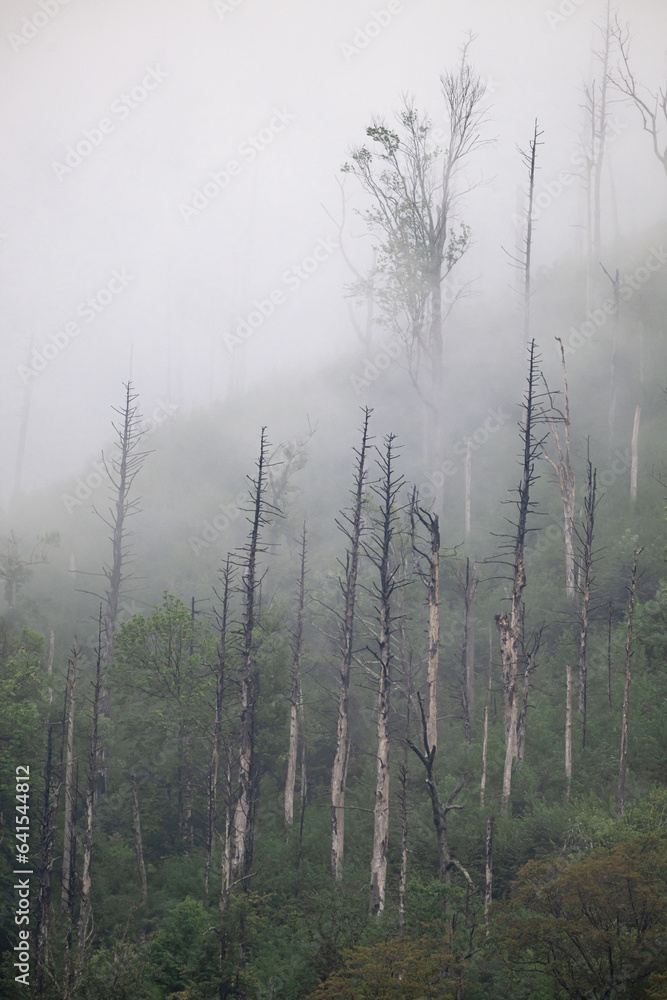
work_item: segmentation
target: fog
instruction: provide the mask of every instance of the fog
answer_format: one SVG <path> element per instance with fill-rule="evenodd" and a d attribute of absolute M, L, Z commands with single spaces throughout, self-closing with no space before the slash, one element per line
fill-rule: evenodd
<path fill-rule="evenodd" d="M 490 140 L 469 162 L 464 182 L 473 188 L 459 203 L 460 216 L 471 226 L 473 243 L 457 273 L 474 294 L 455 305 L 444 338 L 458 344 L 450 391 L 468 393 L 476 358 L 495 344 L 497 316 L 510 314 L 516 299 L 506 252 L 515 246 L 525 170 L 516 146 L 527 147 L 536 117 L 541 129 L 534 265 L 537 276 L 582 250 L 583 183 L 558 181 L 562 171 L 572 172 L 583 129 L 582 85 L 591 79 L 604 5 L 596 0 L 517 0 L 458 3 L 453 0 L 287 0 L 275 5 L 257 0 L 88 0 L 22 0 L 0 8 L 4 102 L 2 121 L 5 152 L 0 212 L 3 358 L 0 409 L 3 504 L 12 496 L 22 408 L 31 391 L 21 488 L 30 490 L 71 477 L 109 441 L 111 406 L 119 404 L 128 377 L 138 389 L 144 414 L 156 420 L 197 410 L 237 394 L 256 398 L 256 429 L 280 421 L 280 382 L 291 385 L 288 405 L 294 412 L 293 380 L 327 382 L 328 365 L 358 370 L 358 350 L 344 287 L 352 280 L 340 244 L 361 271 L 371 262 L 372 241 L 359 214 L 369 204 L 354 177 L 345 177 L 345 217 L 342 237 L 341 167 L 375 115 L 390 120 L 405 94 L 430 115 L 436 128 L 442 116 L 439 75 L 455 66 L 469 32 L 474 36 L 469 56 L 488 87 L 484 138 Z M 620 100 L 613 106 L 605 222 L 607 237 L 628 239 L 665 217 L 665 177 L 635 108 Z M 619 16 L 631 22 L 633 65 L 642 83 L 665 86 L 667 10 L 662 0 L 618 3 Z M 330 396 L 325 410 L 308 414 L 315 420 L 333 420 Z M 512 350 L 501 361 L 510 373 L 520 362 Z"/>

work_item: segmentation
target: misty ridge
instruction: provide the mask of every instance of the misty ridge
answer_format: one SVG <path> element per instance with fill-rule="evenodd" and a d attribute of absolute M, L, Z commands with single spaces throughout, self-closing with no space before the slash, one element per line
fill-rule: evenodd
<path fill-rule="evenodd" d="M 4 121 L 17 147 L 0 225 L 5 304 L 0 571 L 0 875 L 0 994 L 104 1000 L 433 998 L 472 1000 L 503 993 L 605 1000 L 665 1000 L 666 673 L 667 122 L 664 14 L 646 5 L 574 0 L 431 6 L 399 0 L 266 8 L 252 0 L 116 7 L 45 1 L 1 14 L 17 96 Z"/>

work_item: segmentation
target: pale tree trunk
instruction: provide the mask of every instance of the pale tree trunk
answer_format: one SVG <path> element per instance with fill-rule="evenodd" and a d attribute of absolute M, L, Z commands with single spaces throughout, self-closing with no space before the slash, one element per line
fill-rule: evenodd
<path fill-rule="evenodd" d="M 634 417 L 631 447 L 631 500 L 636 502 L 637 494 L 638 464 L 638 443 L 641 412 L 641 405 L 637 404 Z"/>
<path fill-rule="evenodd" d="M 391 667 L 391 634 L 392 628 L 391 599 L 396 586 L 397 565 L 390 566 L 393 535 L 398 514 L 395 507 L 397 496 L 404 484 L 402 478 L 395 476 L 393 468 L 393 446 L 394 436 L 389 434 L 385 442 L 385 451 L 379 459 L 380 479 L 378 486 L 372 488 L 379 502 L 380 509 L 374 525 L 373 540 L 366 548 L 366 553 L 379 571 L 379 583 L 375 583 L 374 592 L 379 604 L 379 624 L 377 662 L 379 667 L 377 710 L 377 755 L 373 847 L 369 901 L 369 909 L 372 914 L 383 912 L 385 899 L 389 822 L 389 744 L 388 723 L 390 707 Z"/>
<path fill-rule="evenodd" d="M 546 418 L 551 432 L 556 450 L 556 461 L 554 461 L 543 451 L 544 456 L 557 473 L 563 506 L 563 522 L 565 557 L 565 581 L 566 597 L 573 600 L 575 593 L 574 519 L 576 496 L 576 484 L 574 471 L 571 464 L 569 397 L 564 347 L 561 339 L 556 337 L 560 346 L 563 376 L 564 394 L 564 411 L 554 408 L 552 395 L 547 391 L 553 415 Z M 559 421 L 564 427 L 564 447 L 561 441 L 558 425 Z"/>
<path fill-rule="evenodd" d="M 592 548 L 594 536 L 594 525 L 597 502 L 596 497 L 596 473 L 589 459 L 587 472 L 588 488 L 584 505 L 584 516 L 583 533 L 578 536 L 581 544 L 580 583 L 581 600 L 580 621 L 580 634 L 577 666 L 578 678 L 578 709 L 582 717 L 582 747 L 586 747 L 587 723 L 587 643 L 589 628 L 591 589 L 593 578 L 593 557 Z"/>
<path fill-rule="evenodd" d="M 120 425 L 112 424 L 117 436 L 117 451 L 109 462 L 102 456 L 113 499 L 107 515 L 99 515 L 111 531 L 112 553 L 111 564 L 102 568 L 108 584 L 105 593 L 104 626 L 105 645 L 102 654 L 102 687 L 100 695 L 100 710 L 104 718 L 109 718 L 111 710 L 109 692 L 106 681 L 106 671 L 114 657 L 114 645 L 119 613 L 121 589 L 123 585 L 132 576 L 126 572 L 131 559 L 127 544 L 128 531 L 126 522 L 128 518 L 139 512 L 139 501 L 130 499 L 131 489 L 148 453 L 139 451 L 142 434 L 140 427 L 141 418 L 136 403 L 138 396 L 132 390 L 132 383 L 128 381 L 125 385 L 126 393 L 124 406 L 113 409 L 120 416 Z M 106 763 L 109 747 L 98 745 L 98 772 L 96 781 L 95 798 L 105 794 L 107 789 Z"/>
<path fill-rule="evenodd" d="M 539 131 L 537 119 L 535 120 L 533 137 L 529 144 L 529 151 L 522 154 L 528 170 L 529 181 L 528 186 L 528 204 L 526 214 L 526 234 L 522 256 L 524 277 L 523 288 L 524 322 L 524 347 L 528 346 L 531 337 L 530 328 L 531 271 L 531 264 L 533 233 L 533 205 L 536 168 L 536 153 L 539 142 L 539 136 L 544 133 Z"/>
<path fill-rule="evenodd" d="M 222 840 L 221 867 L 221 887 L 219 903 L 220 912 L 224 913 L 229 909 L 232 868 L 233 818 L 232 799 L 232 763 L 231 750 L 228 751 L 225 787 L 225 820 Z"/>
<path fill-rule="evenodd" d="M 351 543 L 346 558 L 345 576 L 341 584 L 344 600 L 344 610 L 341 623 L 341 652 L 340 685 L 335 755 L 332 770 L 331 791 L 332 824 L 331 867 L 334 878 L 342 878 L 343 870 L 345 793 L 349 747 L 348 724 L 348 710 L 350 677 L 353 649 L 356 591 L 366 476 L 366 460 L 368 445 L 368 429 L 371 411 L 365 407 L 360 449 L 355 449 L 357 463 L 352 493 L 353 501 L 351 513 L 342 515 L 342 520 L 336 522 Z"/>
<path fill-rule="evenodd" d="M 570 664 L 566 664 L 566 710 L 565 733 L 565 761 L 566 783 L 566 800 L 569 801 L 572 775 L 572 668 Z"/>
<path fill-rule="evenodd" d="M 252 480 L 253 490 L 251 496 L 253 514 L 249 538 L 244 548 L 243 571 L 244 611 L 242 630 L 241 671 L 241 726 L 239 742 L 239 778 L 238 793 L 234 817 L 234 840 L 232 862 L 232 874 L 243 873 L 244 877 L 249 876 L 248 864 L 251 854 L 253 836 L 255 780 L 254 744 L 255 736 L 255 716 L 258 693 L 258 678 L 253 655 L 254 651 L 253 636 L 256 618 L 257 576 L 257 555 L 265 549 L 260 548 L 260 530 L 267 522 L 268 505 L 264 498 L 267 483 L 266 460 L 267 443 L 265 429 L 262 428 L 257 478 Z"/>
<path fill-rule="evenodd" d="M 616 805 L 617 818 L 623 816 L 625 811 L 625 803 L 627 768 L 629 699 L 631 680 L 631 665 L 633 653 L 633 631 L 637 568 L 637 560 L 642 550 L 635 549 L 633 556 L 628 604 L 625 657 L 625 680 L 621 724 L 621 743 Z"/>
<path fill-rule="evenodd" d="M 616 363 L 620 316 L 620 281 L 618 268 L 616 269 L 614 277 L 603 267 L 604 271 L 612 285 L 614 301 L 614 309 L 612 322 L 610 366 L 608 421 L 608 453 L 609 461 L 612 461 L 612 454 L 615 443 L 616 393 Z"/>
<path fill-rule="evenodd" d="M 489 622 L 489 647 L 488 680 L 484 718 L 484 726 L 482 756 L 482 771 L 480 785 L 480 807 L 484 808 L 487 771 L 488 745 L 488 729 L 489 713 L 492 691 L 493 644 L 492 637 L 492 626 Z"/>
<path fill-rule="evenodd" d="M 78 664 L 78 651 L 75 637 L 75 643 L 72 649 L 72 655 L 68 662 L 68 670 L 66 686 L 66 713 L 67 719 L 65 769 L 65 795 L 62 874 L 61 897 L 61 908 L 64 913 L 68 912 L 70 907 L 71 879 L 71 860 L 74 832 L 73 815 L 75 794 L 74 789 L 74 736 L 77 668 Z"/>
<path fill-rule="evenodd" d="M 471 534 L 471 501 L 472 479 L 472 440 L 469 438 L 466 445 L 466 453 L 464 470 L 465 484 L 464 511 L 464 531 L 465 539 L 469 541 Z"/>
<path fill-rule="evenodd" d="M 398 626 L 400 658 L 403 676 L 406 688 L 406 714 L 403 756 L 400 768 L 400 789 L 399 796 L 401 815 L 401 853 L 398 894 L 398 913 L 399 931 L 402 936 L 406 933 L 407 889 L 409 827 L 408 822 L 408 743 L 411 733 L 411 710 L 413 695 L 413 680 L 412 659 L 408 644 L 405 625 L 404 606 L 402 598 L 402 590 L 399 590 L 399 622 Z M 402 569 L 405 576 L 407 570 L 405 552 L 402 554 Z"/>
<path fill-rule="evenodd" d="M 222 571 L 223 588 L 222 601 L 222 608 L 217 618 L 220 635 L 216 671 L 216 696 L 213 737 L 208 779 L 207 826 L 205 878 L 205 891 L 208 895 L 213 846 L 215 836 L 219 761 L 222 736 L 222 718 L 225 674 L 227 655 L 227 637 L 230 585 L 232 575 L 230 565 L 231 559 L 228 553 L 224 571 Z"/>
<path fill-rule="evenodd" d="M 516 503 L 518 514 L 515 539 L 506 546 L 513 552 L 512 570 L 512 590 L 510 615 L 503 613 L 496 616 L 500 637 L 503 662 L 503 676 L 506 713 L 506 750 L 502 794 L 502 808 L 506 810 L 510 797 L 513 760 L 517 756 L 518 690 L 517 686 L 519 646 L 523 636 L 523 611 L 522 596 L 526 583 L 524 552 L 528 515 L 531 511 L 530 488 L 535 481 L 534 463 L 541 449 L 541 442 L 534 439 L 533 430 L 536 403 L 535 390 L 539 376 L 533 340 L 530 350 L 528 388 L 523 406 L 525 417 L 521 427 L 521 436 L 523 447 L 522 476 L 517 491 L 519 497 Z"/>
<path fill-rule="evenodd" d="M 298 847 L 295 866 L 298 871 L 301 858 L 303 846 L 303 834 L 305 815 L 305 811 L 307 803 L 308 789 L 307 773 L 306 750 L 306 746 L 305 739 L 302 738 L 301 745 L 301 755 L 300 802 L 300 817 Z"/>
<path fill-rule="evenodd" d="M 293 637 L 292 654 L 292 668 L 290 694 L 290 718 L 288 760 L 284 807 L 286 828 L 292 828 L 293 818 L 299 738 L 299 718 L 301 711 L 301 667 L 305 598 L 306 548 L 306 526 L 304 522 L 301 541 L 301 558 L 296 629 Z"/>
<path fill-rule="evenodd" d="M 95 796 L 97 767 L 98 729 L 102 688 L 102 610 L 100 606 L 98 634 L 98 645 L 93 700 L 92 723 L 90 742 L 88 778 L 85 805 L 85 818 L 80 907 L 77 937 L 77 957 L 76 980 L 80 979 L 84 966 L 85 956 L 92 933 L 92 874 L 91 870 L 93 839 L 93 808 Z"/>
<path fill-rule="evenodd" d="M 473 563 L 471 572 L 470 561 L 466 558 L 466 567 L 465 582 L 459 577 L 464 596 L 464 624 L 461 661 L 461 678 L 460 683 L 466 745 L 470 748 L 472 741 L 472 726 L 475 708 L 474 664 L 475 622 L 475 612 L 477 581 L 477 563 Z"/>
<path fill-rule="evenodd" d="M 131 799 L 133 826 L 134 847 L 141 892 L 141 901 L 140 905 L 145 906 L 148 898 L 146 869 L 144 860 L 137 787 L 136 775 L 132 774 L 130 778 L 131 790 Z"/>
<path fill-rule="evenodd" d="M 492 900 L 493 862 L 493 841 L 494 817 L 490 814 L 487 818 L 485 845 L 485 889 L 484 912 L 484 919 L 486 927 L 486 934 L 488 937 L 489 931 L 489 917 Z"/>
<path fill-rule="evenodd" d="M 428 596 L 428 662 L 425 704 L 426 730 L 429 752 L 437 746 L 437 686 L 439 659 L 439 566 L 440 538 L 438 517 L 418 506 L 416 494 L 414 491 L 410 511 L 414 554 L 427 564 L 425 570 L 418 561 L 417 570 L 427 588 Z M 428 549 L 423 549 L 415 534 L 415 517 L 428 532 Z"/>

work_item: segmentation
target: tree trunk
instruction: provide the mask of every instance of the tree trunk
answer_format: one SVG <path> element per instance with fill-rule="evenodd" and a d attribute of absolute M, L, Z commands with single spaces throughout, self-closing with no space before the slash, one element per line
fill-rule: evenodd
<path fill-rule="evenodd" d="M 216 696 L 213 737 L 209 767 L 208 786 L 205 881 L 205 891 L 208 895 L 214 836 L 215 838 L 219 761 L 222 737 L 222 718 L 225 674 L 227 654 L 227 635 L 230 585 L 231 581 L 230 555 L 228 554 L 225 567 L 222 576 L 223 582 L 222 609 L 217 618 L 220 636 L 216 669 Z"/>
<path fill-rule="evenodd" d="M 417 567 L 420 577 L 427 587 L 428 597 L 428 665 L 425 703 L 426 729 L 429 749 L 437 747 L 437 686 L 439 659 L 439 567 L 440 537 L 438 516 L 418 507 L 416 494 L 414 492 L 411 507 L 411 519 L 414 554 L 426 562 L 427 570 L 423 569 L 419 563 Z M 428 550 L 422 549 L 415 536 L 415 517 L 427 529 L 429 537 Z"/>
<path fill-rule="evenodd" d="M 578 709 L 582 716 L 582 747 L 586 748 L 587 718 L 587 641 L 589 629 L 589 620 L 591 589 L 593 577 L 593 559 L 592 548 L 594 536 L 595 513 L 597 504 L 596 495 L 596 472 L 588 460 L 588 490 L 584 505 L 584 516 L 583 535 L 579 536 L 581 547 L 581 566 L 580 583 L 581 601 L 579 646 L 577 666 L 578 678 Z"/>
<path fill-rule="evenodd" d="M 82 975 L 87 946 L 92 933 L 92 875 L 91 871 L 93 836 L 93 807 L 95 798 L 97 767 L 98 739 L 98 727 L 103 680 L 102 665 L 102 609 L 100 606 L 98 634 L 98 645 L 94 686 L 92 725 L 90 742 L 88 778 L 85 805 L 85 823 L 83 847 L 83 861 L 81 881 L 81 896 L 77 938 L 77 961 L 76 980 Z"/>
<path fill-rule="evenodd" d="M 374 820 L 374 830 L 369 909 L 373 915 L 383 912 L 385 899 L 389 824 L 389 743 L 388 724 L 390 705 L 391 667 L 391 639 L 392 623 L 391 600 L 396 584 L 397 566 L 391 567 L 390 560 L 397 513 L 395 505 L 397 496 L 403 485 L 403 480 L 395 476 L 393 469 L 393 446 L 394 436 L 390 434 L 386 439 L 386 450 L 379 461 L 381 476 L 379 485 L 373 489 L 381 507 L 374 527 L 373 540 L 366 552 L 379 571 L 379 584 L 375 584 L 375 594 L 379 602 L 379 626 L 377 659 L 379 668 L 377 711 L 377 757 Z"/>
<path fill-rule="evenodd" d="M 147 881 L 143 850 L 140 820 L 140 815 L 137 788 L 136 774 L 132 774 L 130 778 L 131 788 L 131 798 L 133 825 L 134 848 L 141 891 L 141 899 L 140 906 L 146 906 L 148 897 L 147 894 Z"/>
<path fill-rule="evenodd" d="M 574 471 L 571 464 L 569 396 L 564 347 L 561 338 L 556 338 L 560 344 L 564 391 L 564 411 L 555 410 L 552 395 L 548 393 L 552 411 L 557 414 L 557 418 L 552 416 L 546 418 L 553 438 L 556 450 L 556 462 L 544 455 L 557 473 L 563 506 L 563 522 L 565 557 L 565 575 L 566 597 L 571 600 L 575 595 L 574 519 L 576 499 L 576 483 Z M 564 448 L 561 442 L 558 425 L 559 421 L 564 425 Z"/>
<path fill-rule="evenodd" d="M 625 809 L 626 780 L 627 774 L 628 728 L 629 699 L 631 679 L 631 665 L 633 653 L 633 630 L 636 583 L 637 560 L 642 549 L 635 549 L 632 563 L 628 605 L 625 654 L 625 679 L 621 726 L 621 742 L 616 807 L 617 818 L 623 816 Z"/>
<path fill-rule="evenodd" d="M 475 708 L 474 659 L 475 625 L 475 611 L 477 580 L 477 563 L 473 563 L 472 572 L 470 570 L 470 561 L 466 558 L 466 575 L 463 587 L 465 609 L 464 614 L 464 624 L 461 665 L 461 683 L 462 706 L 464 722 L 464 732 L 467 746 L 471 747 L 472 737 L 472 726 Z"/>
<path fill-rule="evenodd" d="M 523 406 L 525 417 L 521 429 L 521 438 L 523 446 L 522 477 L 517 490 L 519 497 L 517 501 L 518 515 L 515 539 L 507 545 L 513 549 L 513 569 L 511 607 L 510 615 L 503 613 L 495 616 L 500 633 L 506 715 L 506 751 L 503 777 L 502 808 L 506 809 L 509 802 L 513 761 L 517 754 L 518 693 L 517 687 L 519 647 L 523 633 L 523 611 L 522 596 L 526 583 L 524 552 L 528 515 L 531 511 L 530 488 L 535 480 L 534 463 L 541 448 L 541 442 L 535 441 L 533 434 L 536 402 L 535 387 L 539 376 L 533 340 L 530 349 L 528 388 Z"/>
<path fill-rule="evenodd" d="M 538 632 L 533 649 L 529 653 L 524 676 L 524 686 L 522 702 L 517 724 L 517 760 L 519 765 L 523 764 L 525 753 L 525 748 L 527 721 L 528 700 L 530 689 L 530 682 L 535 666 L 541 640 L 541 632 Z"/>
<path fill-rule="evenodd" d="M 344 820 L 345 792 L 349 746 L 348 727 L 348 711 L 350 676 L 353 648 L 356 590 L 366 475 L 366 457 L 368 445 L 368 428 L 371 410 L 365 408 L 360 449 L 354 449 L 358 459 L 354 483 L 352 513 L 342 515 L 343 521 L 336 522 L 351 543 L 346 556 L 345 580 L 340 582 L 345 604 L 342 622 L 340 684 L 335 756 L 332 769 L 331 788 L 332 827 L 331 866 L 334 878 L 342 878 L 344 845 Z"/>
<path fill-rule="evenodd" d="M 487 771 L 488 745 L 488 732 L 489 710 L 492 692 L 492 677 L 493 655 L 492 630 L 491 622 L 489 624 L 489 649 L 488 680 L 486 700 L 484 716 L 484 729 L 482 753 L 482 771 L 480 785 L 480 807 L 484 808 Z"/>
<path fill-rule="evenodd" d="M 77 670 L 78 664 L 78 650 L 75 643 L 72 649 L 72 655 L 68 662 L 68 670 L 66 687 L 67 723 L 65 777 L 65 794 L 63 848 L 61 899 L 61 908 L 64 913 L 68 912 L 70 905 L 70 894 L 73 888 L 71 884 L 71 858 L 74 833 L 73 815 L 74 805 L 74 787 L 73 783 L 74 769 L 74 736 Z"/>
<path fill-rule="evenodd" d="M 488 937 L 489 931 L 489 916 L 492 899 L 493 861 L 493 841 L 494 817 L 490 814 L 487 818 L 485 846 L 485 889 L 484 912 L 484 919 L 486 927 L 486 934 Z"/>
<path fill-rule="evenodd" d="M 566 800 L 569 801 L 572 775 L 572 668 L 570 664 L 566 664 L 566 711 L 565 734 L 565 761 L 566 783 Z"/>
<path fill-rule="evenodd" d="M 249 539 L 244 549 L 245 556 L 243 577 L 244 613 L 242 632 L 241 693 L 241 725 L 239 743 L 239 778 L 238 793 L 234 817 L 234 842 L 231 872 L 249 875 L 249 862 L 254 832 L 253 823 L 255 812 L 253 796 L 256 787 L 254 753 L 255 729 L 255 716 L 258 694 L 258 677 L 253 656 L 254 649 L 253 638 L 256 617 L 257 559 L 259 551 L 260 528 L 267 523 L 266 517 L 268 506 L 264 498 L 267 478 L 265 466 L 267 443 L 264 427 L 261 436 L 257 479 L 252 481 L 253 487 L 252 499 L 253 513 Z"/>
<path fill-rule="evenodd" d="M 637 494 L 638 462 L 638 441 L 640 424 L 641 408 L 640 404 L 637 404 L 634 417 L 631 447 L 631 500 L 636 502 Z"/>
<path fill-rule="evenodd" d="M 300 578 L 296 630 L 293 637 L 292 654 L 292 668 L 290 694 L 290 723 L 287 774 L 285 788 L 285 824 L 288 829 L 292 827 L 299 738 L 299 717 L 301 709 L 301 667 L 305 596 L 306 552 L 306 527 L 304 522 L 302 534 Z"/>

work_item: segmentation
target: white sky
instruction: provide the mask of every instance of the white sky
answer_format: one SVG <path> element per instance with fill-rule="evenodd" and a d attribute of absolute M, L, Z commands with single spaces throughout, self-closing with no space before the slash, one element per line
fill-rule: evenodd
<path fill-rule="evenodd" d="M 472 177 L 484 179 L 461 207 L 476 242 L 465 267 L 485 296 L 502 295 L 510 278 L 502 249 L 516 242 L 512 219 L 523 174 L 516 143 L 526 147 L 536 115 L 544 131 L 539 186 L 555 182 L 577 146 L 581 123 L 581 85 L 592 73 L 591 47 L 603 9 L 602 0 L 374 0 L 68 0 L 13 0 L 0 5 L 3 164 L 0 198 L 0 332 L 4 358 L 0 375 L 0 450 L 4 500 L 11 490 L 23 389 L 20 366 L 28 363 L 30 340 L 40 352 L 58 336 L 60 345 L 33 383 L 24 480 L 27 487 L 68 475 L 99 450 L 108 438 L 110 405 L 119 403 L 130 370 L 147 414 L 162 400 L 188 407 L 204 405 L 241 385 L 340 356 L 354 344 L 342 288 L 350 278 L 338 250 L 326 250 L 337 233 L 324 208 L 339 214 L 339 168 L 375 113 L 391 115 L 406 92 L 438 122 L 440 73 L 454 65 L 467 30 L 477 35 L 470 54 L 491 92 L 487 136 L 496 140 L 472 166 Z M 666 217 L 666 180 L 632 109 L 620 104 L 614 113 L 620 134 L 611 151 L 622 235 Z M 652 84 L 667 80 L 667 4 L 662 0 L 625 1 L 618 9 L 632 24 L 632 53 L 639 77 Z M 547 264 L 578 246 L 582 194 L 576 183 L 541 213 L 535 263 Z M 273 292 L 280 302 L 244 348 L 231 355 L 222 338 Z M 238 173 L 187 222 L 181 206 L 192 206 L 194 193 L 235 159 Z M 368 245 L 352 209 L 364 205 L 358 186 L 349 178 L 348 247 L 363 264 Z M 320 245 L 318 269 L 296 288 L 283 277 Z M 94 142 L 69 172 L 56 167 L 87 132 Z M 87 322 L 84 301 L 98 296 L 99 315 Z M 251 161 L 246 142 L 254 136 L 262 149 Z"/>

